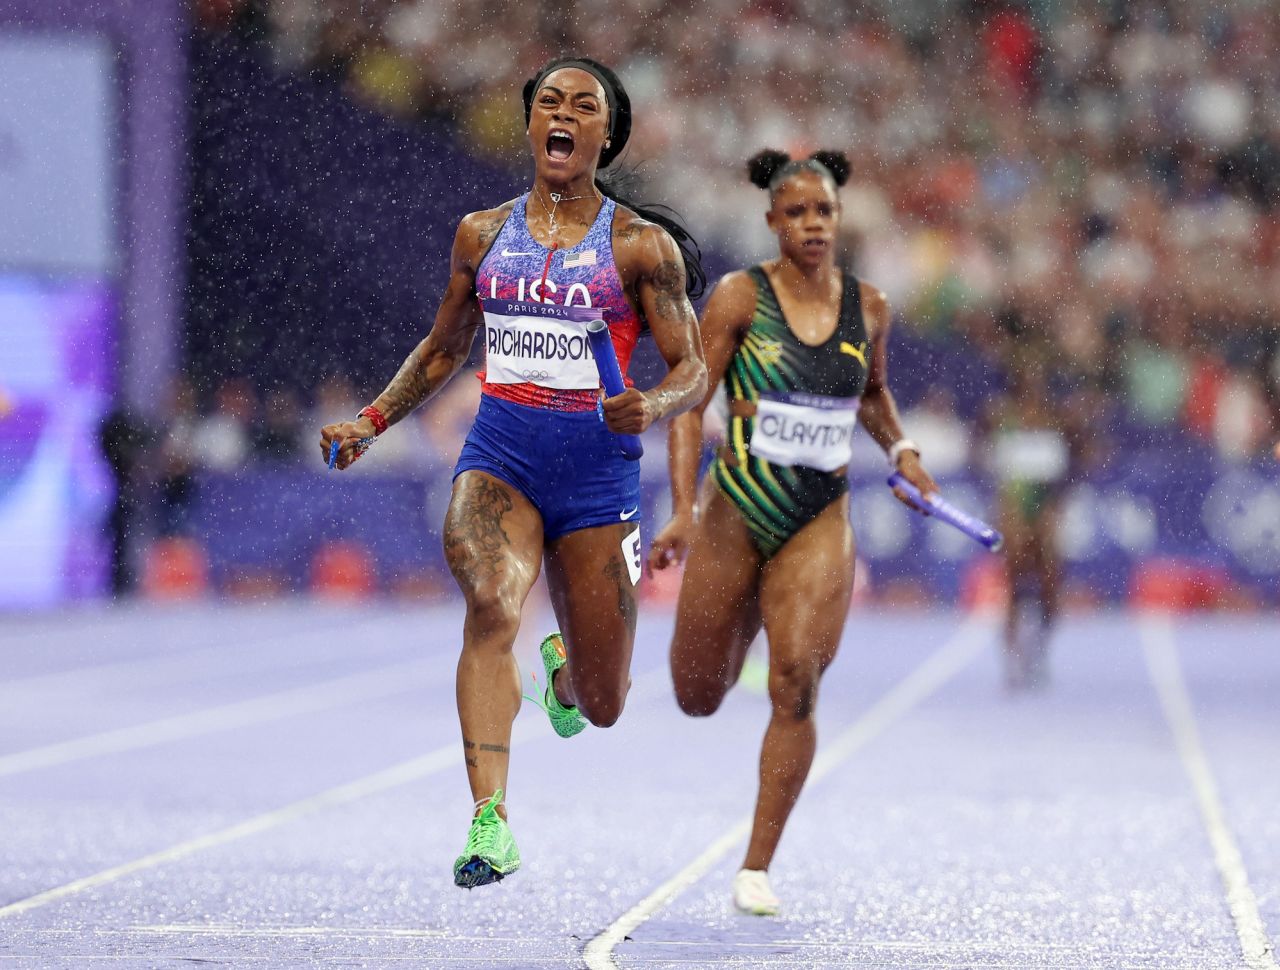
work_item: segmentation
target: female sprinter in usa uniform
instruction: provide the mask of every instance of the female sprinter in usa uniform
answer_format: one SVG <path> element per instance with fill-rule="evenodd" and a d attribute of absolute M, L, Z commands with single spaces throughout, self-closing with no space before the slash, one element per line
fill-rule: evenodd
<path fill-rule="evenodd" d="M 722 278 L 703 311 L 702 330 L 711 387 L 725 380 L 730 418 L 727 440 L 712 464 L 697 504 L 697 474 L 702 447 L 702 406 L 672 422 L 669 440 L 674 516 L 654 540 L 649 565 L 660 570 L 688 553 L 670 658 L 678 703 L 689 716 L 710 716 L 739 677 L 748 647 L 763 624 L 768 640 L 772 717 L 764 739 L 754 824 L 745 860 L 733 883 L 734 902 L 744 912 L 772 915 L 779 907 L 766 875 L 782 830 L 810 769 L 815 749 L 814 711 L 819 679 L 837 651 L 852 589 L 855 546 L 849 523 L 847 467 L 857 418 L 922 493 L 937 492 L 913 445 L 903 437 L 886 379 L 886 348 L 890 314 L 883 293 L 837 269 L 833 249 L 840 211 L 837 189 L 848 177 L 848 161 L 841 153 L 823 152 L 796 162 L 780 152 L 764 151 L 747 164 L 751 180 L 771 194 L 767 222 L 779 239 L 779 258 Z"/>
<path fill-rule="evenodd" d="M 480 411 L 458 461 L 443 537 L 447 561 L 467 603 L 457 694 L 466 766 L 476 808 L 465 850 L 454 865 L 455 884 L 468 888 L 496 881 L 518 869 L 519 857 L 503 804 L 511 726 L 522 696 L 512 649 L 523 603 L 545 562 L 552 603 L 562 631 L 542 643 L 548 683 L 544 704 L 556 731 L 567 738 L 589 723 L 604 727 L 618 720 L 627 693 L 636 617 L 634 586 L 640 574 L 638 463 L 622 459 L 614 433 L 639 434 L 655 421 L 693 407 L 706 393 L 706 371 L 685 279 L 702 280 L 697 258 L 675 241 L 692 242 L 674 224 L 648 212 L 641 216 L 607 196 L 595 173 L 619 154 L 630 131 L 630 101 L 611 70 L 586 59 L 561 59 L 550 63 L 525 85 L 524 100 L 535 173 L 530 192 L 500 207 L 467 215 L 459 224 L 451 257 L 451 278 L 433 327 L 380 396 L 356 420 L 323 428 L 322 452 L 339 439 L 342 468 L 360 455 L 360 439 L 380 433 L 435 393 L 463 365 L 481 322 L 485 325 L 486 365 Z M 624 373 L 644 323 L 671 369 L 660 385 L 647 393 L 632 388 L 603 402 L 603 422 L 598 413 L 599 381 L 585 336 L 585 323 L 604 317 Z"/>

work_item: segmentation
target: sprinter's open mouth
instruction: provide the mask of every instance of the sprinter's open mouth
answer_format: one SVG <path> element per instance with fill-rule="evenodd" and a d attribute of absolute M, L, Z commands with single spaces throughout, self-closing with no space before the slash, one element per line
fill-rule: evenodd
<path fill-rule="evenodd" d="M 568 132 L 561 130 L 553 130 L 547 138 L 546 151 L 549 157 L 556 160 L 566 160 L 572 155 L 574 148 L 574 139 Z"/>

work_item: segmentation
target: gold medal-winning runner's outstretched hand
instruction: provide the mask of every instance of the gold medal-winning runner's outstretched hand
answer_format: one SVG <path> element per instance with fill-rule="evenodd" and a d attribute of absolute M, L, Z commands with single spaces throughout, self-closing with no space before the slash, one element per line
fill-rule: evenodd
<path fill-rule="evenodd" d="M 363 451 L 360 447 L 360 443 L 374 437 L 377 429 L 370 418 L 362 416 L 354 420 L 330 424 L 321 429 L 320 447 L 323 460 L 328 463 L 334 440 L 340 441 L 338 454 L 334 467 L 344 470 L 359 458 Z"/>

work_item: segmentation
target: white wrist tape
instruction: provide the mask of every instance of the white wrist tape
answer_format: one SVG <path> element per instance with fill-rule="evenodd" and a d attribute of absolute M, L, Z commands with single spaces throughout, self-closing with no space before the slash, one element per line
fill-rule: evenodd
<path fill-rule="evenodd" d="M 915 442 L 908 438 L 904 437 L 893 443 L 888 450 L 888 458 L 891 465 L 896 468 L 903 452 L 908 451 L 913 451 L 918 457 L 920 454 L 920 448 Z"/>

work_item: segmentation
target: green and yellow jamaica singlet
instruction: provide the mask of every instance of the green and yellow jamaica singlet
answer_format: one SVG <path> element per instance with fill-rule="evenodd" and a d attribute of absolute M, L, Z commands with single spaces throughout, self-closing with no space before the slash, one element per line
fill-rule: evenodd
<path fill-rule="evenodd" d="M 862 309 L 859 280 L 846 272 L 837 324 L 831 337 L 816 347 L 802 342 L 788 325 L 768 276 L 759 265 L 747 270 L 756 287 L 756 305 L 752 320 L 727 369 L 725 379 L 730 415 L 727 442 L 712 465 L 711 473 L 720 490 L 741 511 L 757 548 L 768 559 L 790 538 L 848 490 L 846 469 L 850 459 L 858 406 L 867 383 L 870 349 Z"/>

